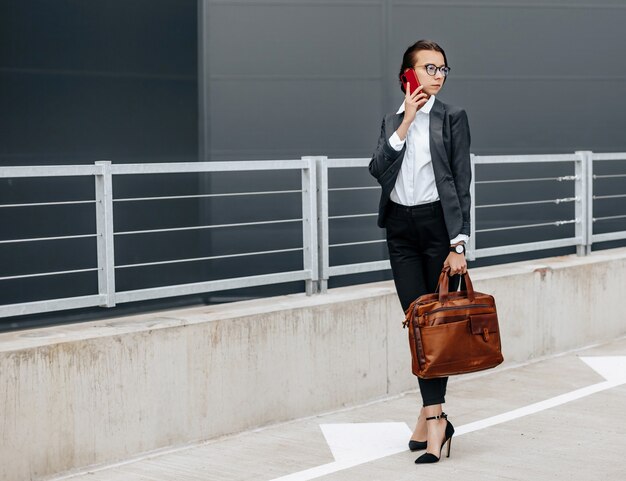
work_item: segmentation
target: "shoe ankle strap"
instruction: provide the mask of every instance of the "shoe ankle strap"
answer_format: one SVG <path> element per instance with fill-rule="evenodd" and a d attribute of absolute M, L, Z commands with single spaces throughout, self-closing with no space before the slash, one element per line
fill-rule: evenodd
<path fill-rule="evenodd" d="M 444 412 L 443 411 L 440 415 L 428 417 L 427 416 L 426 421 L 431 420 L 447 419 L 447 414 Z"/>

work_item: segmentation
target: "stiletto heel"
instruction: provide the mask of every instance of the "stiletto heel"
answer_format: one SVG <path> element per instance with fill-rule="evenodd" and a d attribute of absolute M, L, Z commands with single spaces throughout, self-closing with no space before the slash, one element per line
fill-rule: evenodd
<path fill-rule="evenodd" d="M 426 453 L 417 458 L 415 461 L 416 464 L 430 463 L 434 463 L 440 461 L 441 453 L 446 443 L 448 443 L 447 452 L 447 457 L 451 456 L 450 455 L 451 445 L 451 440 L 455 430 L 453 426 L 447 419 L 447 415 L 442 412 L 441 415 L 429 417 L 426 418 L 426 421 L 433 420 L 445 419 L 446 421 L 445 437 L 441 445 L 440 454 L 440 458 L 431 453 Z"/>

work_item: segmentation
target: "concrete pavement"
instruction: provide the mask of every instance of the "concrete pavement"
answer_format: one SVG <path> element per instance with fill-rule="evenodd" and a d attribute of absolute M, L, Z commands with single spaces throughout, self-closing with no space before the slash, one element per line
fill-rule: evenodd
<path fill-rule="evenodd" d="M 334 412 L 244 432 L 176 450 L 158 452 L 141 458 L 53 479 L 79 481 L 268 481 L 301 481 L 319 479 L 327 481 L 388 480 L 396 481 L 421 479 L 486 481 L 493 480 L 512 480 L 625 481 L 626 475 L 626 337 L 609 343 L 539 360 L 528 364 L 497 369 L 476 375 L 460 376 L 450 379 L 445 410 L 458 432 L 453 439 L 451 457 L 433 465 L 415 465 L 413 461 L 420 454 L 408 452 L 406 443 L 416 420 L 420 398 L 417 391 Z M 588 364 L 594 362 L 614 367 L 609 381 Z"/>

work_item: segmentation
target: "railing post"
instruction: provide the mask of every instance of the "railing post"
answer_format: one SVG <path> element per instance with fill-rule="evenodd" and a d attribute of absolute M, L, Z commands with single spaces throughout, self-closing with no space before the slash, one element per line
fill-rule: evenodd
<path fill-rule="evenodd" d="M 325 156 L 316 157 L 317 189 L 317 205 L 318 225 L 317 229 L 318 235 L 318 253 L 319 275 L 319 291 L 323 293 L 327 292 L 329 275 L 329 233 L 328 210 L 328 158 Z"/>
<path fill-rule="evenodd" d="M 106 302 L 99 307 L 115 307 L 115 281 L 114 258 L 113 212 L 112 178 L 110 161 L 98 161 L 94 163 L 100 167 L 100 172 L 96 173 L 95 178 L 97 245 L 98 279 L 98 290 L 100 295 L 106 296 Z"/>
<path fill-rule="evenodd" d="M 303 235 L 303 259 L 304 269 L 311 271 L 311 279 L 305 281 L 307 295 L 311 295 L 318 291 L 318 281 L 319 277 L 318 260 L 318 251 L 317 244 L 318 240 L 317 227 L 317 215 L 316 162 L 315 157 L 306 156 L 301 159 L 308 162 L 308 167 L 302 170 L 302 201 Z"/>
<path fill-rule="evenodd" d="M 593 196 L 592 151 L 575 151 L 579 158 L 575 163 L 575 174 L 576 178 L 575 183 L 576 210 L 575 215 L 576 220 L 575 235 L 582 241 L 576 246 L 578 256 L 584 256 L 590 254 L 591 250 L 593 234 L 593 206 L 592 202 Z"/>
<path fill-rule="evenodd" d="M 588 255 L 592 253 L 593 235 L 593 225 L 594 221 L 593 212 L 593 194 L 594 190 L 593 185 L 593 151 L 587 151 L 587 184 L 586 195 L 587 203 L 586 201 L 587 217 L 586 227 L 587 235 L 587 241 L 586 254 Z"/>
<path fill-rule="evenodd" d="M 467 248 L 466 257 L 468 261 L 472 261 L 476 259 L 475 251 L 476 249 L 476 210 L 475 187 L 475 154 L 470 154 L 471 173 L 470 194 L 471 199 L 470 214 L 470 236 Z"/>

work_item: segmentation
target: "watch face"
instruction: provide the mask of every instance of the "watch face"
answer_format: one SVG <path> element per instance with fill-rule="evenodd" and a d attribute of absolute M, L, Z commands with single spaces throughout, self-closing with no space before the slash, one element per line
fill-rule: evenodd
<path fill-rule="evenodd" d="M 464 246 L 460 245 L 457 245 L 455 248 L 456 252 L 460 254 L 464 252 Z"/>

